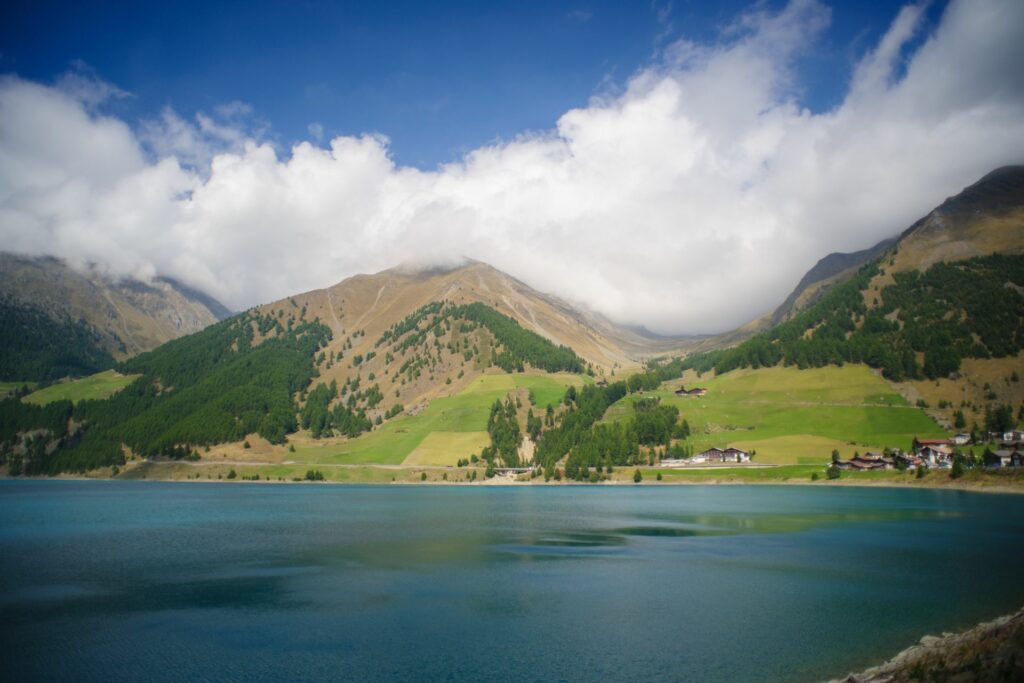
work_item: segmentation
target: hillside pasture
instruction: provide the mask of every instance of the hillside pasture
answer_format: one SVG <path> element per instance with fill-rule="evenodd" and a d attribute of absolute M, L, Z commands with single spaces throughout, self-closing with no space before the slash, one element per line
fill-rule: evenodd
<path fill-rule="evenodd" d="M 95 399 L 106 399 L 130 384 L 136 379 L 139 375 L 122 375 L 112 370 L 107 370 L 84 378 L 55 384 L 36 391 L 24 397 L 24 401 L 40 405 L 44 405 L 59 400 L 69 400 L 73 402 Z"/>
<path fill-rule="evenodd" d="M 756 461 L 764 464 L 807 465 L 829 461 L 834 448 L 845 458 L 868 448 L 881 449 L 887 446 L 908 449 L 914 437 L 941 437 L 947 434 L 923 411 L 911 406 L 880 377 L 864 365 L 848 365 L 803 370 L 787 367 L 736 370 L 716 377 L 709 375 L 700 378 L 688 371 L 682 381 L 669 383 L 661 390 L 644 394 L 659 396 L 664 403 L 679 407 L 682 417 L 689 422 L 693 435 L 689 441 L 695 453 L 713 446 L 734 446 L 757 452 Z M 626 420 L 632 413 L 632 396 L 624 399 L 608 410 L 605 421 Z M 672 392 L 681 385 L 707 387 L 708 393 L 704 398 L 681 398 Z"/>
<path fill-rule="evenodd" d="M 579 386 L 592 380 L 588 377 L 567 373 L 542 374 L 538 373 L 516 373 L 512 374 L 486 374 L 476 378 L 458 394 L 436 399 L 415 414 L 405 414 L 392 419 L 368 433 L 353 439 L 326 439 L 317 441 L 299 436 L 292 439 L 296 452 L 287 454 L 288 459 L 307 463 L 453 465 L 458 460 L 480 452 L 481 447 L 489 444 L 486 428 L 491 404 L 517 389 L 532 391 L 539 407 L 560 401 L 569 385 Z M 411 454 L 414 460 L 406 463 Z"/>

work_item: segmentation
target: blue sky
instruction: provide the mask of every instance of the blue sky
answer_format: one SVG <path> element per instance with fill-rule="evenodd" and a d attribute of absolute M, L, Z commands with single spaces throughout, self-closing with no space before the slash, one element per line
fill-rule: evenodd
<path fill-rule="evenodd" d="M 0 23 L 0 71 L 36 81 L 51 82 L 77 61 L 85 62 L 97 75 L 134 95 L 118 101 L 113 111 L 130 123 L 152 117 L 167 105 L 186 117 L 234 100 L 250 104 L 255 118 L 267 124 L 269 138 L 285 152 L 296 140 L 311 139 L 310 124 L 321 124 L 325 138 L 378 131 L 391 139 L 390 153 L 398 164 L 427 168 L 458 159 L 468 150 L 527 131 L 549 129 L 566 110 L 585 105 L 592 95 L 618 89 L 633 73 L 657 59 L 659 49 L 680 38 L 710 43 L 752 3 L 739 1 L 654 3 L 638 2 L 358 2 L 317 3 L 256 0 L 252 2 L 6 2 Z M 839 104 L 855 64 L 886 30 L 900 8 L 899 1 L 831 2 L 831 24 L 798 61 L 801 103 L 817 112 Z M 945 3 L 931 3 L 927 21 L 935 22 Z M 784 4 L 775 0 L 754 6 L 775 11 Z"/>
<path fill-rule="evenodd" d="M 776 308 L 810 267 L 830 252 L 856 251 L 898 234 L 944 200 L 999 166 L 1024 163 L 1024 3 L 1019 0 L 959 0 L 895 3 L 804 0 L 699 3 L 676 0 L 672 6 L 631 3 L 383 3 L 319 5 L 283 2 L 145 4 L 8 2 L 0 11 L 0 238 L 5 251 L 59 256 L 78 266 L 143 279 L 165 274 L 212 295 L 237 310 L 401 264 L 448 266 L 468 257 L 481 260 L 535 287 L 623 322 L 667 334 L 713 333 L 733 328 Z"/>

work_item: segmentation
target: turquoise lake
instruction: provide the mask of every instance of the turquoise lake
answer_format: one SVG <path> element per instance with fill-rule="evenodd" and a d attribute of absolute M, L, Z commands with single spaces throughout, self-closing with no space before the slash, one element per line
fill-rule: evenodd
<path fill-rule="evenodd" d="M 1024 497 L 945 491 L 801 486 L 529 487 L 356 486 L 54 481 L 2 481 L 0 485 L 0 669 L 5 680 L 152 681 L 203 680 L 439 680 L 608 681 L 617 680 L 816 681 L 875 665 L 929 633 L 961 629 L 1024 606 Z"/>

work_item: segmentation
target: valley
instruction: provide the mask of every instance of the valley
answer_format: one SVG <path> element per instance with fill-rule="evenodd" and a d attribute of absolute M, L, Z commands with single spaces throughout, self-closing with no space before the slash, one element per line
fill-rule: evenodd
<path fill-rule="evenodd" d="M 478 260 L 447 267 L 398 267 L 268 303 L 118 362 L 112 370 L 54 383 L 0 403 L 6 417 L 0 450 L 8 474 L 245 481 L 613 483 L 766 482 L 830 480 L 946 486 L 941 470 L 911 478 L 900 471 L 847 472 L 833 478 L 831 464 L 871 451 L 910 451 L 917 439 L 944 439 L 961 430 L 974 439 L 959 484 L 1017 486 L 1016 473 L 988 471 L 980 464 L 987 449 L 1000 447 L 989 435 L 1023 420 L 1024 271 L 1020 268 L 1024 167 L 994 171 L 894 238 L 857 254 L 831 254 L 814 267 L 773 315 L 717 337 L 653 338 L 530 287 Z M 697 466 L 692 456 L 729 446 L 751 461 Z M 7 259 L 8 268 L 50 269 L 66 291 L 73 277 L 52 262 Z M 45 291 L 38 273 L 30 292 Z M 702 387 L 701 397 L 681 392 Z M 7 392 L 22 389 L 14 377 Z"/>

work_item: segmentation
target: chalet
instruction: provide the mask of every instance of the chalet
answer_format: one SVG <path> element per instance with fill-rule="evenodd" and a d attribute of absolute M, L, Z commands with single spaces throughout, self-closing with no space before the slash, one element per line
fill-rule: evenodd
<path fill-rule="evenodd" d="M 910 470 L 914 470 L 924 465 L 923 459 L 915 455 L 902 453 L 894 454 L 894 462 L 903 466 L 903 468 Z"/>
<path fill-rule="evenodd" d="M 683 397 L 701 397 L 706 395 L 707 391 L 705 388 L 695 387 L 696 388 L 686 389 L 685 387 L 681 387 L 675 391 L 675 395 Z"/>
<path fill-rule="evenodd" d="M 698 454 L 694 459 L 700 458 L 700 462 L 724 462 L 724 454 L 723 450 L 716 447 L 713 447 Z"/>
<path fill-rule="evenodd" d="M 748 452 L 730 446 L 723 451 L 723 461 L 728 462 L 750 462 L 750 456 Z"/>
<path fill-rule="evenodd" d="M 596 382 L 597 387 L 607 387 L 608 385 L 608 381 L 604 379 L 601 379 Z"/>
<path fill-rule="evenodd" d="M 936 445 L 926 445 L 919 448 L 916 454 L 924 463 L 930 467 L 937 467 L 945 469 L 950 468 L 952 464 L 952 451 L 948 446 Z"/>
<path fill-rule="evenodd" d="M 1017 429 L 1019 430 L 1011 430 L 1004 432 L 1001 436 L 1001 440 L 1004 442 L 1015 442 L 1024 441 L 1024 431 Z"/>
<path fill-rule="evenodd" d="M 863 455 L 858 455 L 851 459 L 846 461 L 838 461 L 836 464 L 840 469 L 860 471 L 880 469 L 888 470 L 895 468 L 895 462 L 893 458 L 889 458 L 879 453 L 868 452 Z"/>
<path fill-rule="evenodd" d="M 993 451 L 986 451 L 984 458 L 986 467 L 997 468 L 1013 468 L 1024 467 L 1024 451 L 1005 449 Z"/>
<path fill-rule="evenodd" d="M 952 438 L 953 444 L 960 446 L 969 444 L 971 441 L 971 435 L 967 433 L 959 433 Z"/>
<path fill-rule="evenodd" d="M 696 455 L 692 460 L 694 462 L 730 462 L 741 463 L 750 461 L 750 454 L 742 449 L 731 447 L 724 449 L 713 447 Z"/>

